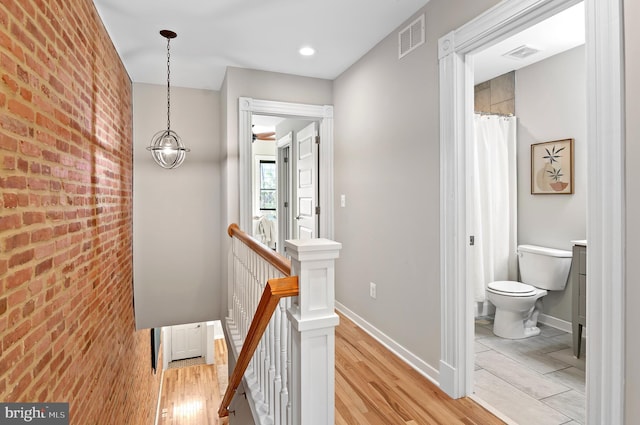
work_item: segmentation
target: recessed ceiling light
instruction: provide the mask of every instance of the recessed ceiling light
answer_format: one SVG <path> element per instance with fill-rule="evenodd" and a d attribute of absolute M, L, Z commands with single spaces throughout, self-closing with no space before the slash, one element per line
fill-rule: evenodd
<path fill-rule="evenodd" d="M 311 48 L 313 47 L 306 46 L 304 47 L 302 47 L 299 51 L 300 54 L 304 56 L 311 56 L 315 54 L 315 49 Z"/>

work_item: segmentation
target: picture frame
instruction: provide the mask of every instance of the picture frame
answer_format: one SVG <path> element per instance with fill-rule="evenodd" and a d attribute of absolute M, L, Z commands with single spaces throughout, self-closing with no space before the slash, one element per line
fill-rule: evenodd
<path fill-rule="evenodd" d="M 569 138 L 552 141 L 533 144 L 531 146 L 531 194 L 574 194 L 574 159 L 573 150 L 574 138 Z"/>

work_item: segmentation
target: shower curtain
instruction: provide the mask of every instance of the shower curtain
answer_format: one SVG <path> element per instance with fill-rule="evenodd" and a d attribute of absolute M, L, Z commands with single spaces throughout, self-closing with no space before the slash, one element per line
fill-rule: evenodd
<path fill-rule="evenodd" d="M 474 119 L 474 143 L 470 150 L 472 163 L 471 188 L 469 200 L 472 209 L 471 234 L 475 236 L 475 244 L 470 251 L 470 278 L 475 289 L 475 298 L 477 302 L 484 302 L 486 297 L 485 291 L 489 282 L 500 280 L 517 280 L 517 184 L 516 161 L 516 117 L 475 114 Z"/>

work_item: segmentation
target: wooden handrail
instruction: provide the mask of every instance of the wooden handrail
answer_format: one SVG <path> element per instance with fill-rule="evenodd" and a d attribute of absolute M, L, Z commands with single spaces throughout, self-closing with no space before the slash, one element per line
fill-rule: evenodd
<path fill-rule="evenodd" d="M 289 260 L 281 255 L 270 249 L 251 236 L 241 230 L 236 223 L 231 223 L 228 228 L 228 233 L 230 237 L 237 237 L 254 251 L 286 276 L 290 276 L 291 272 L 291 264 Z"/>
<path fill-rule="evenodd" d="M 230 414 L 228 409 L 238 387 L 256 349 L 281 298 L 295 296 L 299 295 L 298 280 L 298 276 L 289 276 L 281 278 L 271 279 L 268 281 L 257 308 L 241 350 L 219 409 L 218 414 L 220 418 L 226 417 Z"/>

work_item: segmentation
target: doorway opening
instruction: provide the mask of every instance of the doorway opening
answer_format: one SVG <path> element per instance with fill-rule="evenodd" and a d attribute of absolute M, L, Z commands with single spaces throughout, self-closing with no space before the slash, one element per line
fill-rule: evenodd
<path fill-rule="evenodd" d="M 586 88 L 585 31 L 584 3 L 579 3 L 472 55 L 474 74 L 474 137 L 468 138 L 469 172 L 467 188 L 469 231 L 475 238 L 475 244 L 468 247 L 468 287 L 474 289 L 475 335 L 473 382 L 473 397 L 517 423 L 535 422 L 542 418 L 549 423 L 585 423 L 585 353 L 575 358 L 571 330 L 574 283 L 569 274 L 573 241 L 586 239 Z M 549 282 L 519 271 L 526 270 L 527 245 L 561 250 L 565 267 L 552 291 Z M 563 146 L 535 179 L 532 168 L 532 146 L 556 146 L 556 141 L 571 138 L 571 147 Z M 495 289 L 487 289 L 499 286 L 537 291 L 541 296 L 518 297 L 496 294 Z M 554 192 L 551 169 L 559 182 L 582 182 L 566 194 Z M 545 188 L 549 191 L 542 195 L 531 192 L 532 183 Z M 496 314 L 494 302 L 503 310 Z"/>
<path fill-rule="evenodd" d="M 276 220 L 276 237 L 269 235 L 274 248 L 279 251 L 284 248 L 284 240 L 290 238 L 319 237 L 333 239 L 333 107 L 329 105 L 312 105 L 243 98 L 239 98 L 240 185 L 240 228 L 254 230 L 256 217 Z M 257 159 L 252 152 L 254 143 L 254 121 L 271 120 L 273 130 L 259 131 L 255 133 L 274 133 L 270 153 L 265 158 Z M 275 161 L 276 175 L 275 192 L 272 184 L 261 192 L 260 185 L 260 160 L 265 170 L 270 169 L 269 161 Z M 260 207 L 273 207 L 273 203 L 261 203 L 261 197 L 265 200 L 275 201 L 275 211 Z M 302 160 L 310 158 L 310 168 L 304 166 Z M 269 197 L 275 193 L 275 199 Z"/>
<path fill-rule="evenodd" d="M 319 121 L 315 119 L 252 114 L 253 139 L 251 152 L 252 156 L 252 205 L 253 221 L 251 231 L 254 237 L 270 248 L 283 254 L 284 241 L 288 239 L 304 239 L 317 238 L 319 233 L 319 210 L 318 206 L 319 184 L 318 132 Z"/>
<path fill-rule="evenodd" d="M 587 271 L 593 284 L 587 286 L 587 323 L 589 330 L 586 353 L 587 362 L 586 417 L 588 422 L 605 423 L 622 423 L 624 415 L 624 315 L 618 313 L 624 310 L 624 203 L 624 170 L 622 55 L 622 6 L 614 0 L 586 0 L 587 112 L 588 207 L 587 228 L 589 248 Z M 454 398 L 472 394 L 474 361 L 473 298 L 468 287 L 467 268 L 469 236 L 466 193 L 467 172 L 466 168 L 468 139 L 473 133 L 471 128 L 473 105 L 473 54 L 578 3 L 573 0 L 516 0 L 501 3 L 457 30 L 441 38 L 439 42 L 440 76 L 442 178 L 441 183 L 441 249 L 442 309 L 440 383 L 442 388 Z M 598 67 L 605 62 L 608 67 Z"/>

